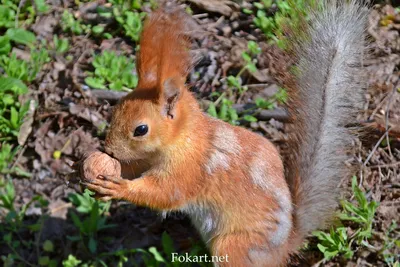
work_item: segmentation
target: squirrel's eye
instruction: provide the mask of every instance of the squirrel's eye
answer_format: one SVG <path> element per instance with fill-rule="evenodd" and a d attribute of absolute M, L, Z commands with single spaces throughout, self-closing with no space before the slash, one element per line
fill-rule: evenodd
<path fill-rule="evenodd" d="M 137 127 L 136 128 L 134 132 L 134 136 L 144 136 L 148 131 L 148 126 L 146 125 L 141 125 Z"/>

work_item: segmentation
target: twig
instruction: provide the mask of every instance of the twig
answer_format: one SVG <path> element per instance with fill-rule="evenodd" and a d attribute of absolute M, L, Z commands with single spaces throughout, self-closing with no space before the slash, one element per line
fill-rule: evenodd
<path fill-rule="evenodd" d="M 80 92 L 85 99 L 87 98 L 86 94 L 83 90 L 77 78 L 78 74 L 78 71 L 79 65 L 84 57 L 88 54 L 89 54 L 89 50 L 87 48 L 79 57 L 75 63 L 74 62 L 71 76 L 72 74 L 72 80 L 74 85 Z"/>
<path fill-rule="evenodd" d="M 390 94 L 386 109 L 385 118 L 386 139 L 387 143 L 388 150 L 392 161 L 394 157 L 393 156 L 390 145 L 389 132 L 389 125 L 388 127 L 389 120 L 390 106 L 394 95 L 397 89 L 397 85 L 395 86 L 393 86 L 392 93 Z M 394 170 L 395 172 L 394 176 L 396 176 L 396 170 Z"/>
<path fill-rule="evenodd" d="M 12 165 L 10 169 L 12 169 L 10 170 L 14 169 L 18 162 L 22 156 L 22 155 L 24 152 L 26 148 L 26 145 L 24 145 L 20 151 L 17 158 Z"/>
<path fill-rule="evenodd" d="M 92 96 L 93 96 L 100 100 L 105 100 L 111 102 L 116 102 L 120 99 L 128 94 L 127 92 L 115 91 L 107 90 L 93 89 L 95 90 L 91 90 L 91 92 Z"/>
<path fill-rule="evenodd" d="M 25 5 L 26 1 L 27 0 L 21 0 L 18 5 L 17 12 L 15 19 L 15 28 L 18 28 L 19 17 L 20 13 L 20 9 Z"/>
<path fill-rule="evenodd" d="M 378 141 L 372 150 L 363 164 L 363 167 L 365 167 L 367 163 L 368 163 L 371 158 L 373 154 L 376 150 L 382 141 L 386 136 L 387 132 L 391 129 L 390 128 L 385 131 L 385 132 Z"/>
<path fill-rule="evenodd" d="M 398 165 L 400 165 L 400 161 L 397 162 L 388 164 L 376 165 L 370 166 L 366 168 L 370 168 L 373 169 L 378 168 L 390 168 L 394 167 Z"/>

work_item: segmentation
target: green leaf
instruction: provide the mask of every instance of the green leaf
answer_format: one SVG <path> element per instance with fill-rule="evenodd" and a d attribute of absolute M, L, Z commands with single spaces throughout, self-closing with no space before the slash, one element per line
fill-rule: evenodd
<path fill-rule="evenodd" d="M 253 14 L 252 10 L 245 8 L 242 9 L 243 13 L 248 15 Z"/>
<path fill-rule="evenodd" d="M 88 245 L 90 252 L 94 254 L 95 252 L 96 254 L 97 248 L 97 244 L 96 240 L 92 237 L 90 237 Z"/>
<path fill-rule="evenodd" d="M 13 105 L 15 101 L 14 102 L 14 97 L 10 94 L 4 94 L 2 100 L 4 104 L 4 105 L 9 106 L 9 105 Z"/>
<path fill-rule="evenodd" d="M 157 262 L 161 262 L 166 263 L 165 259 L 162 256 L 155 247 L 151 247 L 148 249 L 151 254 L 153 254 L 153 255 Z"/>
<path fill-rule="evenodd" d="M 249 122 L 257 122 L 258 121 L 256 117 L 250 115 L 246 115 L 242 118 L 245 120 Z"/>
<path fill-rule="evenodd" d="M 228 119 L 228 109 L 229 107 L 225 100 L 226 99 L 223 99 L 218 116 L 221 120 L 227 121 Z"/>
<path fill-rule="evenodd" d="M 38 12 L 43 13 L 47 12 L 49 10 L 49 6 L 47 5 L 46 4 L 44 0 L 34 0 L 36 8 L 37 8 Z"/>
<path fill-rule="evenodd" d="M 0 77 L 0 92 L 5 91 L 12 91 L 17 93 L 18 94 L 24 94 L 28 92 L 28 88 L 21 80 L 14 78 L 10 77 L 6 77 L 2 76 L 4 77 Z"/>
<path fill-rule="evenodd" d="M 236 122 L 239 118 L 239 117 L 236 110 L 234 108 L 230 107 L 228 110 L 228 112 L 230 119 L 232 122 L 232 124 L 235 124 Z"/>
<path fill-rule="evenodd" d="M 53 252 L 54 250 L 54 246 L 52 242 L 53 241 L 47 240 L 43 243 L 43 250 L 47 252 Z"/>
<path fill-rule="evenodd" d="M 249 56 L 251 55 L 249 55 L 245 52 L 242 53 L 242 58 L 248 63 L 252 61 L 252 58 Z"/>
<path fill-rule="evenodd" d="M 78 216 L 73 212 L 71 212 L 70 215 L 71 215 L 71 219 L 73 220 L 74 225 L 80 229 L 81 230 L 83 230 L 83 225 Z"/>
<path fill-rule="evenodd" d="M 83 261 L 76 259 L 78 258 L 74 258 L 76 257 L 72 255 L 69 255 L 67 260 L 62 261 L 63 267 L 76 267 Z"/>
<path fill-rule="evenodd" d="M 11 47 L 10 38 L 7 36 L 0 36 L 0 55 L 7 54 L 11 51 Z"/>
<path fill-rule="evenodd" d="M 3 237 L 3 240 L 7 243 L 11 243 L 12 239 L 12 233 L 7 233 L 9 234 L 5 234 Z"/>
<path fill-rule="evenodd" d="M 166 255 L 173 255 L 171 254 L 175 251 L 172 238 L 166 233 L 168 232 L 163 232 L 162 237 L 162 243 L 163 249 Z"/>
<path fill-rule="evenodd" d="M 104 27 L 102 26 L 97 25 L 92 28 L 93 33 L 98 34 L 102 33 L 104 31 Z"/>
<path fill-rule="evenodd" d="M 19 116 L 18 112 L 14 106 L 13 105 L 10 109 L 10 114 L 11 112 L 10 119 L 11 125 L 13 129 L 18 129 L 20 125 L 19 124 Z"/>
<path fill-rule="evenodd" d="M 103 78 L 88 77 L 86 78 L 85 79 L 85 83 L 91 87 L 95 89 L 106 89 L 104 82 L 105 82 Z"/>
<path fill-rule="evenodd" d="M 81 239 L 81 237 L 76 235 L 77 236 L 67 236 L 67 239 L 71 241 L 80 241 Z"/>
<path fill-rule="evenodd" d="M 117 81 L 110 83 L 109 87 L 111 90 L 120 91 L 122 90 L 123 86 L 122 81 L 119 80 Z"/>
<path fill-rule="evenodd" d="M 228 85 L 236 88 L 241 88 L 241 83 L 239 79 L 239 78 L 233 76 L 229 76 L 227 79 L 228 83 Z"/>
<path fill-rule="evenodd" d="M 47 256 L 43 256 L 39 258 L 38 262 L 40 266 L 47 266 L 49 264 L 50 260 L 51 259 Z"/>
<path fill-rule="evenodd" d="M 325 252 L 327 248 L 321 244 L 317 244 L 318 249 L 322 252 Z"/>
<path fill-rule="evenodd" d="M 218 118 L 216 107 L 214 103 L 210 103 L 210 104 L 207 111 L 208 114 L 213 117 Z"/>
<path fill-rule="evenodd" d="M 6 34 L 9 38 L 15 42 L 20 43 L 26 45 L 32 45 L 34 44 L 36 40 L 36 36 L 31 32 L 24 29 L 18 28 L 11 28 L 13 29 L 8 29 L 6 32 Z"/>
<path fill-rule="evenodd" d="M 250 62 L 250 64 L 249 62 L 246 66 L 248 70 L 252 73 L 255 73 L 257 70 L 257 68 L 255 64 Z"/>

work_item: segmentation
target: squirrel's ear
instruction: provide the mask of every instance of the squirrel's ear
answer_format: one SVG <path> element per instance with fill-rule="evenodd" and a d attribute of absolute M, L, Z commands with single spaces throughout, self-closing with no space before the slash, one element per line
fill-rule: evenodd
<path fill-rule="evenodd" d="M 176 113 L 176 104 L 178 101 L 181 95 L 181 86 L 179 82 L 174 78 L 170 78 L 166 80 L 165 80 L 162 86 L 162 92 L 161 96 L 162 98 L 162 102 L 164 106 L 164 110 L 163 111 L 165 115 L 172 119 L 175 117 Z"/>

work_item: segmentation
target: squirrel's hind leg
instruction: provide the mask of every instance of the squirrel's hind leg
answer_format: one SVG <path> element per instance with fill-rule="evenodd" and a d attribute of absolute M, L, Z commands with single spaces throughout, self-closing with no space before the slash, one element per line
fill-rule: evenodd
<path fill-rule="evenodd" d="M 213 238 L 211 242 L 211 251 L 214 258 L 213 259 L 215 266 L 224 267 L 271 267 L 284 266 L 289 255 L 286 246 L 281 246 L 273 247 L 269 246 L 265 234 L 258 232 L 244 232 L 240 233 L 233 233 L 225 235 L 221 235 Z"/>

